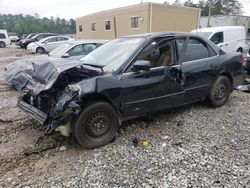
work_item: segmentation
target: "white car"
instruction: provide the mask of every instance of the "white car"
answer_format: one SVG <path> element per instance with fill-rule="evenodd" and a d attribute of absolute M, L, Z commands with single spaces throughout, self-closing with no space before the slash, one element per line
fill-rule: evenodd
<path fill-rule="evenodd" d="M 3 48 L 7 46 L 5 45 L 10 45 L 11 43 L 11 41 L 6 30 L 0 30 L 0 48 Z"/>
<path fill-rule="evenodd" d="M 241 26 L 224 26 L 222 27 L 216 27 L 202 28 L 191 31 L 192 32 L 202 36 L 212 41 L 213 42 L 224 51 L 227 52 L 239 52 L 241 53 L 247 50 L 246 37 L 246 35 L 245 28 Z"/>
<path fill-rule="evenodd" d="M 69 41 L 73 41 L 74 40 L 73 38 L 69 38 L 64 36 L 49 36 L 51 37 L 44 38 L 40 40 L 37 42 L 33 42 L 29 44 L 28 43 L 27 50 L 30 53 L 40 53 L 38 54 L 48 53 L 55 49 L 56 48 L 64 44 Z"/>

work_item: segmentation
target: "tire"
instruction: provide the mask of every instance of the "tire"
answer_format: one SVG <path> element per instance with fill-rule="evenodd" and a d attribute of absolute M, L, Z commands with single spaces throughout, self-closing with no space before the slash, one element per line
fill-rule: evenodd
<path fill-rule="evenodd" d="M 36 53 L 42 54 L 46 52 L 45 51 L 44 48 L 40 47 L 39 46 L 36 50 Z"/>
<path fill-rule="evenodd" d="M 79 144 L 80 145 L 85 148 L 88 149 L 96 148 L 104 145 L 108 143 L 115 137 L 119 127 L 118 122 L 117 114 L 113 108 L 109 103 L 105 102 L 94 102 L 90 104 L 81 112 L 81 113 L 78 118 L 74 121 L 72 129 L 73 135 L 76 140 Z"/>
<path fill-rule="evenodd" d="M 5 48 L 6 46 L 5 42 L 2 42 L 1 40 L 0 44 L 0 48 Z"/>
<path fill-rule="evenodd" d="M 231 91 L 232 86 L 229 79 L 225 76 L 219 76 L 218 78 L 213 85 L 213 86 L 208 97 L 208 100 L 209 104 L 215 107 L 219 107 L 223 105 L 228 101 Z"/>

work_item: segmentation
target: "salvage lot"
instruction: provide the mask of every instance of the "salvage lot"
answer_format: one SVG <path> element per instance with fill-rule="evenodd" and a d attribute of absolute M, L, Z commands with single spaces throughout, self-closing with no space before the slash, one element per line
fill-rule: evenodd
<path fill-rule="evenodd" d="M 44 129 L 15 106 L 18 96 L 17 92 L 4 84 L 3 75 L 4 68 L 9 62 L 28 56 L 24 50 L 13 47 L 0 49 L 0 93 L 0 178 L 0 185 L 17 187 L 26 186 L 64 186 L 68 187 L 89 186 L 107 186 L 111 187 L 128 186 L 181 187 L 246 187 L 250 185 L 250 116 L 250 94 L 235 91 L 226 105 L 216 109 L 208 107 L 202 103 L 198 103 L 164 112 L 153 114 L 149 117 L 125 122 L 118 136 L 115 141 L 101 148 L 90 150 L 83 150 L 73 141 L 58 134 L 45 137 L 35 144 L 38 139 L 43 133 Z M 149 145 L 144 147 L 141 143 L 142 139 L 149 141 Z M 138 139 L 139 145 L 135 144 Z"/>

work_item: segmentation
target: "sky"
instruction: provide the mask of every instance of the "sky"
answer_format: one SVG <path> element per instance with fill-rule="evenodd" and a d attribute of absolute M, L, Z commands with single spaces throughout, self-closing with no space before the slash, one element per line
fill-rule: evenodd
<path fill-rule="evenodd" d="M 58 17 L 67 19 L 80 17 L 89 14 L 100 11 L 119 7 L 136 4 L 141 3 L 141 0 L 0 0 L 0 14 L 19 14 L 21 13 L 25 15 L 28 14 L 33 15 L 36 13 L 38 13 L 40 17 Z M 250 0 L 239 0 L 243 5 L 244 15 L 250 16 Z M 149 0 L 152 2 L 163 3 L 165 0 Z M 166 0 L 171 4 L 175 0 Z M 199 0 L 193 0 L 193 2 L 197 2 Z M 181 0 L 182 3 L 186 0 Z M 145 3 L 149 1 L 144 0 Z"/>

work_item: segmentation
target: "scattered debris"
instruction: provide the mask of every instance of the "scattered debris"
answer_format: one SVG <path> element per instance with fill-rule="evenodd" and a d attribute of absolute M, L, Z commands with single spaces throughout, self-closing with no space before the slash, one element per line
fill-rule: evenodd
<path fill-rule="evenodd" d="M 59 151 L 65 151 L 67 149 L 66 146 L 61 146 L 59 149 Z"/>
<path fill-rule="evenodd" d="M 149 145 L 149 141 L 145 140 L 142 142 L 142 143 L 144 147 L 150 146 Z"/>
<path fill-rule="evenodd" d="M 10 123 L 14 121 L 12 120 L 6 120 L 0 119 L 0 123 Z"/>

